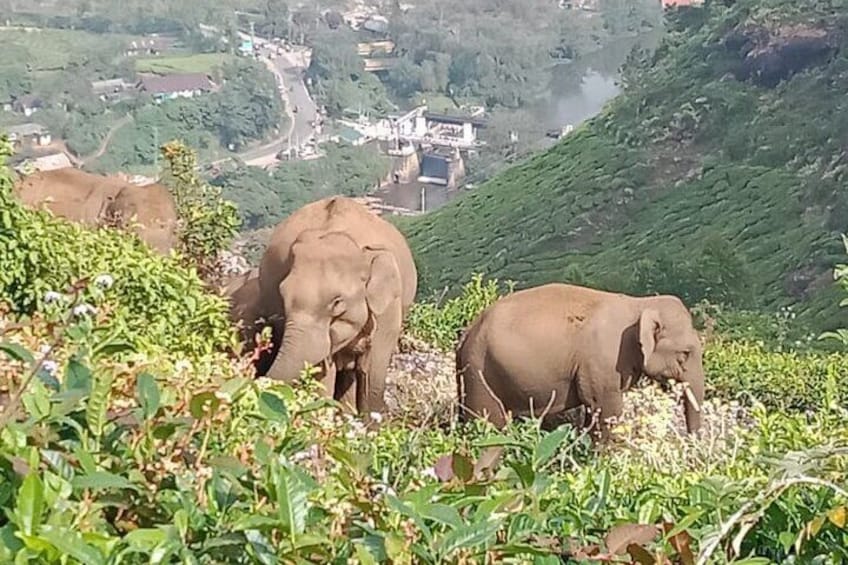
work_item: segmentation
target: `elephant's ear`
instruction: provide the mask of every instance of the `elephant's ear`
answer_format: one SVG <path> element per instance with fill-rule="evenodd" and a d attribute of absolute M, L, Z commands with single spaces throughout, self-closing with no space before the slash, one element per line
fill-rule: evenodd
<path fill-rule="evenodd" d="M 394 257 L 389 251 L 380 249 L 364 248 L 370 263 L 369 275 L 366 284 L 366 298 L 369 308 L 374 314 L 379 315 L 386 311 L 393 301 L 400 297 L 400 272 Z"/>
<path fill-rule="evenodd" d="M 648 360 L 655 350 L 657 338 L 662 328 L 660 315 L 657 310 L 650 308 L 646 308 L 641 314 L 639 324 L 639 339 L 643 356 L 643 363 L 647 364 Z"/>

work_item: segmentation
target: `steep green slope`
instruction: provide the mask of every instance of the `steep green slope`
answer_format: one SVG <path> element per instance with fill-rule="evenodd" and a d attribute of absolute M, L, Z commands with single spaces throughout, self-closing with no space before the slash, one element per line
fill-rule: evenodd
<path fill-rule="evenodd" d="M 564 279 L 633 292 L 676 292 L 692 302 L 705 298 L 730 304 L 768 308 L 802 301 L 824 326 L 831 324 L 836 313 L 817 309 L 831 291 L 829 271 L 843 251 L 838 235 L 848 221 L 848 198 L 844 192 L 848 122 L 848 56 L 845 51 L 848 15 L 833 2 L 764 2 L 741 0 L 728 7 L 718 3 L 669 15 L 669 34 L 652 57 L 634 57 L 623 73 L 624 91 L 604 112 L 547 152 L 531 158 L 426 217 L 401 222 L 417 255 L 424 293 L 466 280 L 473 271 L 515 280 L 521 287 Z"/>

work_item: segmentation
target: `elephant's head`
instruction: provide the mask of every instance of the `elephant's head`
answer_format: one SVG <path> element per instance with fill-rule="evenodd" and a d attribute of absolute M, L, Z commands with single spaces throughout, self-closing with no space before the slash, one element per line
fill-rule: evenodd
<path fill-rule="evenodd" d="M 307 230 L 300 235 L 290 249 L 288 273 L 278 287 L 285 320 L 281 347 L 268 373 L 269 378 L 292 382 L 297 379 L 304 367 L 330 361 L 332 356 L 353 343 L 362 344 L 375 327 L 375 319 L 399 301 L 401 292 L 401 278 L 394 255 L 386 249 L 360 246 L 345 233 L 319 230 Z"/>
<path fill-rule="evenodd" d="M 698 431 L 701 425 L 701 408 L 704 398 L 704 371 L 702 361 L 702 346 L 698 335 L 693 326 L 691 315 L 681 301 L 674 297 L 664 296 L 648 299 L 645 303 L 639 319 L 639 339 L 643 360 L 643 369 L 645 374 L 654 379 L 671 379 L 688 384 L 683 403 L 687 427 L 690 433 Z"/>

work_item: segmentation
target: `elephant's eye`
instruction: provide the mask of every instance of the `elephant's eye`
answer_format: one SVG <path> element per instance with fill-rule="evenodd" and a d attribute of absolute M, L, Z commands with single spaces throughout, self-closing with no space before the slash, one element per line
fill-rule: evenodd
<path fill-rule="evenodd" d="M 345 310 L 345 305 L 344 301 L 342 297 L 337 297 L 331 302 L 330 306 L 331 312 L 334 317 L 342 314 Z"/>

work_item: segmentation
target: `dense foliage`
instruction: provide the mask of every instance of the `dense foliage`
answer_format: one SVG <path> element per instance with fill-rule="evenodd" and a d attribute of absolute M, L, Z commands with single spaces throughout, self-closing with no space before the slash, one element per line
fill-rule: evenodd
<path fill-rule="evenodd" d="M 133 113 L 133 121 L 115 133 L 106 152 L 97 162 L 95 168 L 103 170 L 126 170 L 134 166 L 154 164 L 161 144 L 172 139 L 178 139 L 207 156 L 221 151 L 221 147 L 240 149 L 249 141 L 262 139 L 278 131 L 281 125 L 281 103 L 274 78 L 263 65 L 254 61 L 239 59 L 226 64 L 221 71 L 222 85 L 220 91 L 190 99 L 175 99 L 158 104 L 140 103 Z"/>
<path fill-rule="evenodd" d="M 242 167 L 223 173 L 212 180 L 213 184 L 222 187 L 224 196 L 237 204 L 241 215 L 243 229 L 254 229 L 274 225 L 297 208 L 311 201 L 335 194 L 351 196 L 360 196 L 375 188 L 390 172 L 390 159 L 373 146 L 352 146 L 327 144 L 321 147 L 325 155 L 317 159 L 287 162 L 270 173 L 258 167 Z"/>
<path fill-rule="evenodd" d="M 168 168 L 164 181 L 169 187 L 174 197 L 180 224 L 179 229 L 180 252 L 204 274 L 213 269 L 220 252 L 228 248 L 237 232 L 239 224 L 236 206 L 232 202 L 222 199 L 220 188 L 211 186 L 201 180 L 197 172 L 197 163 L 196 154 L 178 142 L 170 142 L 162 148 L 163 156 L 167 162 Z"/>
<path fill-rule="evenodd" d="M 653 57 L 634 56 L 624 72 L 625 93 L 594 119 L 547 152 L 530 158 L 430 215 L 403 223 L 419 262 L 424 290 L 458 285 L 476 271 L 516 281 L 520 286 L 556 280 L 580 281 L 615 290 L 674 292 L 693 302 L 703 299 L 751 308 L 772 308 L 803 301 L 798 314 L 817 328 L 840 325 L 828 272 L 839 255 L 844 176 L 841 134 L 848 77 L 845 44 L 844 15 L 819 2 L 781 2 L 773 6 L 749 0 L 731 3 L 714 2 L 672 16 L 669 33 Z M 792 34 L 816 36 L 824 55 L 806 57 L 812 67 L 796 73 L 789 54 L 782 59 L 781 42 L 795 42 Z M 745 78 L 758 64 L 764 73 L 785 72 L 789 78 L 775 85 Z M 763 57 L 752 60 L 738 44 Z"/>
<path fill-rule="evenodd" d="M 442 430 L 431 424 L 448 416 L 434 413 L 415 425 L 386 421 L 379 431 L 370 431 L 318 398 L 314 386 L 292 387 L 243 377 L 248 368 L 213 354 L 188 364 L 174 355 L 159 358 L 139 357 L 131 368 L 112 359 L 121 348 L 104 343 L 105 315 L 74 317 L 71 303 L 19 326 L 5 324 L 0 342 L 0 391 L 9 390 L 0 433 L 0 503 L 7 511 L 0 521 L 0 556 L 6 561 L 34 558 L 43 563 L 76 562 L 87 564 L 177 559 L 184 562 L 263 563 L 286 561 L 429 563 L 450 562 L 479 563 L 519 558 L 520 562 L 557 563 L 562 556 L 608 560 L 617 552 L 653 564 L 653 555 L 689 562 L 760 556 L 754 563 L 845 559 L 848 452 L 835 446 L 848 442 L 844 405 L 825 405 L 805 416 L 771 395 L 734 408 L 705 403 L 706 438 L 691 441 L 674 432 L 672 398 L 652 387 L 630 393 L 634 401 L 609 450 L 593 454 L 586 439 L 567 427 L 545 434 L 532 422 L 513 424 L 498 434 L 481 423 Z M 469 316 L 491 301 L 494 285 L 481 281 L 464 289 Z M 457 301 L 444 311 L 432 306 L 429 323 L 420 315 L 411 330 L 427 333 L 435 322 L 452 325 L 460 309 Z M 710 374 L 730 393 L 752 384 L 731 379 L 733 368 L 714 365 Z M 769 353 L 747 350 L 751 365 L 771 362 Z M 789 376 L 802 367 L 790 358 L 779 367 Z M 769 376 L 756 383 L 766 390 L 776 381 Z M 848 369 L 843 356 L 833 361 L 841 373 Z M 430 397 L 417 400 L 432 407 Z"/>

